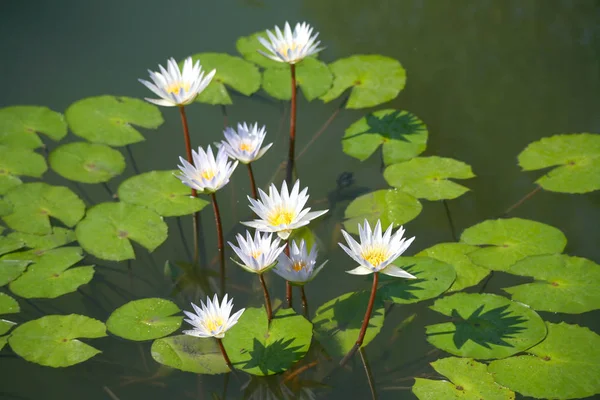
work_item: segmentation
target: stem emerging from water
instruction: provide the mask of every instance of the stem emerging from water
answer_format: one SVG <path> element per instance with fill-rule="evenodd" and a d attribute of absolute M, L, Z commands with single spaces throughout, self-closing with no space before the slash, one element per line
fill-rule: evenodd
<path fill-rule="evenodd" d="M 234 371 L 234 369 L 229 358 L 225 349 L 222 343 L 222 340 L 218 338 L 216 338 L 218 344 L 221 352 L 225 361 L 227 365 L 231 370 L 232 371 Z"/>
<path fill-rule="evenodd" d="M 269 324 L 272 318 L 272 311 L 270 298 L 266 283 L 264 279 L 263 274 L 258 274 L 261 285 L 263 290 L 268 320 Z"/>
<path fill-rule="evenodd" d="M 295 144 L 296 122 L 296 108 L 297 98 L 296 75 L 295 64 L 290 64 L 291 80 L 291 100 L 290 123 L 290 127 L 289 148 L 287 168 L 286 175 L 286 180 L 289 186 L 292 184 L 294 166 L 295 152 Z"/>
<path fill-rule="evenodd" d="M 444 199 L 443 202 L 445 209 L 450 228 L 453 241 L 458 241 L 458 240 L 454 224 L 449 207 L 447 200 Z"/>
<path fill-rule="evenodd" d="M 535 186 L 537 187 L 527 194 L 517 202 L 506 210 L 503 215 L 503 217 L 507 216 L 507 215 L 520 206 L 529 199 L 534 196 L 537 192 L 541 190 L 543 188 L 540 186 Z"/>
<path fill-rule="evenodd" d="M 309 318 L 309 312 L 307 298 L 305 292 L 304 286 L 303 284 L 300 288 L 302 304 L 304 315 L 308 320 Z"/>
<path fill-rule="evenodd" d="M 248 163 L 247 165 L 249 176 L 251 186 L 252 194 L 253 198 L 256 199 L 258 198 L 256 185 L 254 176 L 253 171 L 251 165 L 251 163 Z"/>
<path fill-rule="evenodd" d="M 221 282 L 220 286 L 221 296 L 225 295 L 225 268 L 224 247 L 224 243 L 222 227 L 220 214 L 218 205 L 215 193 L 213 192 L 211 195 L 215 219 L 218 241 L 218 247 L 220 263 L 220 272 Z"/>
<path fill-rule="evenodd" d="M 286 280 L 286 298 L 288 306 L 288 308 L 292 308 L 293 306 L 293 297 L 292 286 L 289 281 Z M 290 257 L 290 248 L 289 241 L 288 241 L 284 251 L 288 258 Z"/>

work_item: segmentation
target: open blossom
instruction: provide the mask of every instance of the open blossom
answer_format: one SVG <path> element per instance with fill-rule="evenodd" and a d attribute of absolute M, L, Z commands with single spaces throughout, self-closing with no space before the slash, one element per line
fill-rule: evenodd
<path fill-rule="evenodd" d="M 241 309 L 231 316 L 233 305 L 233 299 L 228 300 L 228 294 L 224 296 L 221 304 L 219 305 L 217 294 L 212 301 L 208 296 L 206 305 L 201 301 L 201 307 L 191 303 L 195 313 L 184 311 L 185 315 L 189 318 L 184 320 L 192 325 L 193 329 L 183 331 L 184 334 L 203 338 L 211 337 L 223 338 L 226 332 L 237 323 L 245 309 Z"/>
<path fill-rule="evenodd" d="M 229 157 L 237 160 L 244 164 L 248 164 L 257 160 L 262 157 L 265 153 L 273 144 L 273 142 L 260 149 L 266 135 L 266 130 L 264 126 L 259 129 L 257 123 L 248 125 L 244 122 L 238 124 L 237 131 L 230 127 L 227 127 L 224 132 L 226 140 L 221 142 Z"/>
<path fill-rule="evenodd" d="M 401 226 L 392 236 L 393 224 L 388 227 L 386 231 L 382 235 L 381 221 L 378 220 L 373 232 L 367 220 L 365 220 L 364 226 L 358 225 L 359 230 L 360 244 L 355 240 L 346 232 L 342 229 L 342 233 L 349 247 L 339 243 L 340 247 L 360 265 L 358 267 L 346 272 L 357 275 L 364 275 L 376 272 L 381 272 L 387 275 L 398 277 L 413 279 L 417 277 L 392 264 L 410 245 L 416 237 L 408 239 L 402 238 L 405 231 Z"/>
<path fill-rule="evenodd" d="M 182 106 L 192 103 L 198 95 L 208 86 L 216 72 L 214 69 L 205 76 L 205 72 L 203 72 L 198 60 L 194 65 L 190 56 L 184 62 L 183 68 L 181 71 L 174 58 L 170 58 L 167 63 L 167 69 L 159 65 L 160 72 L 148 71 L 153 83 L 145 80 L 139 79 L 140 82 L 157 95 L 161 99 L 155 99 L 145 98 L 145 100 L 160 106 Z"/>
<path fill-rule="evenodd" d="M 286 22 L 283 32 L 275 25 L 275 34 L 267 30 L 266 32 L 269 38 L 269 40 L 259 36 L 258 39 L 263 46 L 268 50 L 268 53 L 258 50 L 263 55 L 275 61 L 292 64 L 297 63 L 303 59 L 322 50 L 319 46 L 320 42 L 316 41 L 318 34 L 312 35 L 313 28 L 305 22 L 296 24 L 293 33 L 288 22 Z"/>
<path fill-rule="evenodd" d="M 314 243 L 309 253 L 304 239 L 302 239 L 299 247 L 293 240 L 290 246 L 290 253 L 289 257 L 283 253 L 279 255 L 278 262 L 273 271 L 292 284 L 303 285 L 314 279 L 327 262 L 327 260 L 317 267 L 316 259 L 317 257 L 317 247 Z"/>
<path fill-rule="evenodd" d="M 272 234 L 265 233 L 263 236 L 258 230 L 255 233 L 254 239 L 247 230 L 245 239 L 240 233 L 236 236 L 239 248 L 230 242 L 228 242 L 241 261 L 241 262 L 234 261 L 243 268 L 250 272 L 261 274 L 267 271 L 275 266 L 278 257 L 283 251 L 286 245 L 279 246 L 280 242 L 279 238 L 272 239 Z"/>
<path fill-rule="evenodd" d="M 228 183 L 231 175 L 237 166 L 238 162 L 233 162 L 229 161 L 226 151 L 222 148 L 219 149 L 215 159 L 212 149 L 209 144 L 206 153 L 200 146 L 197 151 L 192 151 L 194 165 L 190 164 L 188 161 L 181 157 L 180 158 L 181 165 L 178 166 L 182 173 L 177 176 L 185 185 L 202 193 L 214 193 Z"/>

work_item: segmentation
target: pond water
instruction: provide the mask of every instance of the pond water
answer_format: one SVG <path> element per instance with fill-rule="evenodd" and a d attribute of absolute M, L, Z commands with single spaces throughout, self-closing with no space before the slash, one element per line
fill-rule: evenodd
<path fill-rule="evenodd" d="M 399 60 L 407 72 L 407 85 L 397 98 L 374 109 L 395 108 L 412 112 L 427 124 L 430 134 L 425 154 L 451 157 L 471 165 L 477 177 L 463 182 L 472 191 L 448 203 L 457 234 L 483 220 L 500 217 L 507 208 L 533 189 L 540 172 L 521 172 L 515 157 L 531 142 L 559 133 L 600 132 L 600 7 L 597 1 L 383 1 L 367 2 L 342 0 L 281 2 L 263 0 L 206 2 L 118 1 L 87 2 L 62 0 L 57 2 L 4 2 L 0 7 L 0 38 L 2 89 L 0 107 L 19 104 L 43 105 L 62 112 L 77 99 L 105 94 L 143 98 L 150 94 L 137 80 L 171 56 L 179 60 L 197 52 L 235 52 L 236 38 L 286 22 L 306 21 L 314 26 L 326 48 L 319 57 L 327 63 L 354 54 L 381 54 Z M 330 208 L 329 214 L 312 225 L 321 245 L 319 258 L 330 262 L 306 291 L 312 311 L 328 300 L 351 291 L 370 288 L 370 279 L 342 272 L 354 266 L 337 244 L 345 208 L 357 195 L 389 187 L 383 177 L 380 153 L 362 162 L 343 153 L 340 141 L 346 128 L 371 110 L 341 110 L 323 134 L 302 153 L 311 138 L 337 109 L 341 98 L 324 105 L 319 99 L 308 103 L 301 95 L 298 107 L 298 172 L 302 185 L 308 186 L 313 209 Z M 80 365 L 57 369 L 32 364 L 3 350 L 0 366 L 0 397 L 8 399 L 57 399 L 72 398 L 104 399 L 181 398 L 208 399 L 223 392 L 224 375 L 196 375 L 162 368 L 150 357 L 150 342 L 134 343 L 111 336 L 93 341 L 103 353 Z M 98 262 L 126 273 L 98 268 L 103 278 L 74 293 L 51 300 L 22 302 L 19 323 L 48 314 L 80 313 L 104 321 L 113 310 L 130 300 L 151 297 L 171 298 L 185 310 L 194 290 L 172 296 L 172 283 L 163 278 L 163 265 L 188 259 L 175 219 L 168 219 L 170 238 L 150 255 L 141 248 L 132 264 L 133 285 L 125 263 Z M 440 321 L 440 315 L 429 309 L 431 300 L 412 305 L 396 305 L 386 318 L 383 330 L 365 349 L 379 399 L 416 398 L 410 390 L 414 377 L 437 377 L 428 363 L 446 355 L 427 343 L 424 326 Z M 205 146 L 221 139 L 224 119 L 231 123 L 256 121 L 267 126 L 267 141 L 276 144 L 254 167 L 258 185 L 264 189 L 272 179 L 278 187 L 285 174 L 276 168 L 287 158 L 288 107 L 260 92 L 250 98 L 237 94 L 225 111 L 220 107 L 197 103 L 187 107 L 193 146 Z M 542 222 L 560 229 L 568 239 L 565 253 L 599 261 L 600 193 L 572 195 L 541 191 L 509 215 Z M 147 140 L 131 147 L 140 171 L 174 169 L 184 151 L 179 115 L 175 109 L 161 108 L 165 122 L 158 130 L 144 131 Z M 358 356 L 346 368 L 328 377 L 331 368 L 319 365 L 303 374 L 304 398 L 370 398 L 371 392 Z M 410 256 L 437 243 L 454 240 L 442 202 L 423 201 L 423 213 L 405 225 L 408 235 L 417 238 L 406 254 Z M 243 229 L 237 222 L 252 217 L 246 198 L 249 188 L 245 171 L 240 167 L 229 185 L 219 193 L 227 241 Z M 262 305 L 262 294 L 256 279 L 228 261 L 228 284 L 237 308 Z M 277 378 L 259 379 L 244 375 L 230 378 L 227 398 L 269 398 L 268 385 L 278 385 Z M 600 332 L 600 313 L 596 311 L 573 315 L 539 312 L 546 321 L 564 321 Z M 202 213 L 207 260 L 216 266 L 216 247 L 212 211 L 207 206 Z M 486 292 L 507 295 L 500 289 L 523 281 L 499 272 L 487 282 Z M 102 185 L 85 186 L 86 195 L 96 203 L 112 200 Z M 266 277 L 274 298 L 285 299 L 285 284 L 272 273 Z M 108 183 L 112 190 L 134 173 L 130 165 L 123 175 Z M 65 185 L 64 180 L 49 170 L 46 182 Z M 182 218 L 183 230 L 190 242 L 191 218 Z M 341 189 L 338 182 L 341 176 L 352 184 Z M 414 314 L 414 319 L 399 331 L 400 324 Z M 480 285 L 466 291 L 479 292 Z"/>

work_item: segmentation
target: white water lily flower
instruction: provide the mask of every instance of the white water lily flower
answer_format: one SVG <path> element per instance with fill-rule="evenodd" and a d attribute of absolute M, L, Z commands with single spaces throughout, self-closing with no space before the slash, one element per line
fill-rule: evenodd
<path fill-rule="evenodd" d="M 416 277 L 391 263 L 397 258 L 408 248 L 415 238 L 415 237 L 408 239 L 402 238 L 405 231 L 401 226 L 393 236 L 392 233 L 393 224 L 388 227 L 384 234 L 382 234 L 381 221 L 378 220 L 373 232 L 367 220 L 365 220 L 364 228 L 358 225 L 359 230 L 360 244 L 356 241 L 346 232 L 342 229 L 342 233 L 349 247 L 347 247 L 340 243 L 338 243 L 343 250 L 359 264 L 358 268 L 346 272 L 351 274 L 360 275 L 366 275 L 375 272 L 380 272 L 392 276 L 413 279 L 417 278 Z"/>
<path fill-rule="evenodd" d="M 273 271 L 286 280 L 295 285 L 303 285 L 313 280 L 327 262 L 326 261 L 316 268 L 317 247 L 314 243 L 309 253 L 304 239 L 302 239 L 299 247 L 294 240 L 290 246 L 290 257 L 283 253 L 278 258 L 278 262 Z"/>
<path fill-rule="evenodd" d="M 254 240 L 248 231 L 246 231 L 246 239 L 240 233 L 236 236 L 239 247 L 237 247 L 230 242 L 228 242 L 231 247 L 240 259 L 242 263 L 232 260 L 249 272 L 261 274 L 267 271 L 275 266 L 278 257 L 283 251 L 286 245 L 279 246 L 280 242 L 279 238 L 272 239 L 272 234 L 265 233 L 263 236 L 259 231 L 255 231 Z"/>
<path fill-rule="evenodd" d="M 212 149 L 209 144 L 206 153 L 200 146 L 197 152 L 192 150 L 192 154 L 194 165 L 190 164 L 185 158 L 180 157 L 180 161 L 183 165 L 178 166 L 182 173 L 177 176 L 184 184 L 199 192 L 209 194 L 217 191 L 228 183 L 231 175 L 239 163 L 229 161 L 226 151 L 222 148 L 219 149 L 215 159 Z"/>
<path fill-rule="evenodd" d="M 316 41 L 318 34 L 311 36 L 313 28 L 305 22 L 296 24 L 293 33 L 288 22 L 286 21 L 283 34 L 279 27 L 275 26 L 275 35 L 268 30 L 266 32 L 269 38 L 269 42 L 264 38 L 259 36 L 258 39 L 263 46 L 267 49 L 269 53 L 257 50 L 263 55 L 275 61 L 293 64 L 297 63 L 306 57 L 323 50 L 323 47 L 319 48 L 320 41 Z"/>
<path fill-rule="evenodd" d="M 307 187 L 299 193 L 299 187 L 300 183 L 298 179 L 289 193 L 285 180 L 282 185 L 280 194 L 272 183 L 269 189 L 269 196 L 259 188 L 259 194 L 260 200 L 256 200 L 248 196 L 250 203 L 250 208 L 257 214 L 260 219 L 241 223 L 263 232 L 277 232 L 281 239 L 286 240 L 293 230 L 306 225 L 312 220 L 326 213 L 329 210 L 310 212 L 310 208 L 303 209 L 309 197 L 307 194 Z"/>
<path fill-rule="evenodd" d="M 236 159 L 242 163 L 247 164 L 255 161 L 262 157 L 265 153 L 274 143 L 271 143 L 261 149 L 261 146 L 265 138 L 266 134 L 265 126 L 259 129 L 257 123 L 248 125 L 244 122 L 238 124 L 237 131 L 228 126 L 224 131 L 224 135 L 227 140 L 220 143 L 225 149 L 230 158 Z"/>
<path fill-rule="evenodd" d="M 161 106 L 182 106 L 192 103 L 198 95 L 208 86 L 216 72 L 215 68 L 205 76 L 198 60 L 194 65 L 190 56 L 184 62 L 183 68 L 181 71 L 174 58 L 168 60 L 166 69 L 159 65 L 160 72 L 148 71 L 153 83 L 140 79 L 138 80 L 157 95 L 161 99 L 155 99 L 145 98 L 145 100 L 154 104 Z"/>
<path fill-rule="evenodd" d="M 191 303 L 195 313 L 184 311 L 185 315 L 189 318 L 184 320 L 192 325 L 194 329 L 182 331 L 184 334 L 202 338 L 212 337 L 219 338 L 223 338 L 226 332 L 237 323 L 245 309 L 241 309 L 234 314 L 230 316 L 233 306 L 233 299 L 228 300 L 228 294 L 224 296 L 221 304 L 219 306 L 217 294 L 212 301 L 208 296 L 206 305 L 201 301 L 201 307 Z"/>

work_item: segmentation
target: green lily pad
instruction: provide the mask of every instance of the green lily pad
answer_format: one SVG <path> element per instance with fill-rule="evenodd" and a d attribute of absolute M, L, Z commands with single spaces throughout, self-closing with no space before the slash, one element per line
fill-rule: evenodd
<path fill-rule="evenodd" d="M 243 57 L 245 59 L 251 62 L 267 69 L 274 68 L 289 69 L 289 65 L 285 63 L 274 61 L 259 53 L 258 50 L 265 52 L 267 52 L 265 47 L 259 42 L 258 37 L 262 37 L 268 41 L 268 36 L 265 30 L 248 35 L 238 38 L 236 42 L 236 49 Z M 317 58 L 318 54 L 314 54 L 306 58 Z"/>
<path fill-rule="evenodd" d="M 554 254 L 528 257 L 511 266 L 508 272 L 517 275 L 534 277 L 534 282 L 502 289 L 510 294 L 514 300 L 527 304 L 536 310 L 553 312 L 572 313 L 582 313 L 600 308 L 600 265 L 584 258 L 572 257 L 562 254 Z"/>
<path fill-rule="evenodd" d="M 443 380 L 435 380 L 419 378 L 415 378 L 415 383 L 412 389 L 413 393 L 421 400 L 455 399 L 474 400 L 515 400 L 515 393 L 508 389 L 496 383 L 492 374 L 488 372 L 487 366 L 472 359 L 464 358 L 449 357 L 432 362 L 431 365 L 437 372 L 449 379 L 449 381 Z"/>
<path fill-rule="evenodd" d="M 210 375 L 226 373 L 230 371 L 217 344 L 216 339 L 201 338 L 185 335 L 177 335 L 155 340 L 152 345 L 151 349 L 151 353 L 154 360 L 161 364 L 184 371 L 199 374 L 206 374 Z"/>
<path fill-rule="evenodd" d="M 25 247 L 39 251 L 43 251 L 53 249 L 70 243 L 76 240 L 75 234 L 73 230 L 60 227 L 52 227 L 52 233 L 45 235 L 38 235 L 19 232 L 13 232 L 6 237 L 23 242 Z"/>
<path fill-rule="evenodd" d="M 371 113 L 355 122 L 347 128 L 342 139 L 343 152 L 364 162 L 369 157 L 382 145 L 384 163 L 388 165 L 408 160 L 421 154 L 426 148 L 428 136 L 428 130 L 424 123 L 414 115 L 406 111 L 391 109 L 386 109 Z"/>
<path fill-rule="evenodd" d="M 267 315 L 264 308 L 246 308 L 236 325 L 228 331 L 223 339 L 223 344 L 234 367 L 253 375 L 271 375 L 285 371 L 306 355 L 312 339 L 312 324 L 291 309 L 281 309 L 274 314 L 270 324 L 267 320 Z"/>
<path fill-rule="evenodd" d="M 386 228 L 392 223 L 397 227 L 412 220 L 418 216 L 422 210 L 422 206 L 420 202 L 412 196 L 396 189 L 391 190 L 380 190 L 360 196 L 352 201 L 345 210 L 345 217 L 344 226 L 348 232 L 358 234 L 358 224 L 363 224 L 366 218 L 373 227 L 379 218 L 383 227 Z"/>
<path fill-rule="evenodd" d="M 454 355 L 479 359 L 504 358 L 528 349 L 543 340 L 546 335 L 546 328 L 542 319 L 536 312 L 523 304 L 511 301 L 504 297 L 491 294 L 477 294 L 458 293 L 438 299 L 430 308 L 453 319 L 451 322 L 430 325 L 426 327 L 427 340 L 434 346 Z"/>
<path fill-rule="evenodd" d="M 474 264 L 468 256 L 469 253 L 479 249 L 478 247 L 462 243 L 441 243 L 435 245 L 416 254 L 416 257 L 424 256 L 433 258 L 449 264 L 453 266 L 456 272 L 456 279 L 452 285 L 447 292 L 459 291 L 477 284 L 490 274 L 490 270 Z"/>
<path fill-rule="evenodd" d="M 11 213 L 12 213 L 13 208 L 11 204 L 3 198 L 0 198 L 0 217 L 7 215 Z"/>
<path fill-rule="evenodd" d="M 108 329 L 111 333 L 129 340 L 142 341 L 160 338 L 168 335 L 180 328 L 184 316 L 172 316 L 182 311 L 171 301 L 159 298 L 148 298 L 132 301 L 116 309 L 110 316 L 106 323 Z"/>
<path fill-rule="evenodd" d="M 519 260 L 532 255 L 560 253 L 564 250 L 567 242 L 565 235 L 557 228 L 535 221 L 517 218 L 488 220 L 467 228 L 462 234 L 459 241 L 472 245 L 486 246 L 467 254 L 475 264 L 494 270 L 506 271 L 512 265 Z"/>
<path fill-rule="evenodd" d="M 16 260 L 12 259 L 12 253 L 4 256 L 0 257 L 0 287 L 5 285 L 12 281 L 22 274 L 25 270 L 30 261 L 24 260 Z"/>
<path fill-rule="evenodd" d="M 20 312 L 20 308 L 18 303 L 15 299 L 4 293 L 0 292 L 0 315 L 7 314 L 12 314 Z"/>
<path fill-rule="evenodd" d="M 307 226 L 305 226 L 297 229 L 294 229 L 288 239 L 289 242 L 295 241 L 299 245 L 302 240 L 304 240 L 309 251 L 313 246 L 313 245 L 317 244 L 319 248 L 323 248 L 322 243 L 312 230 Z"/>
<path fill-rule="evenodd" d="M 125 160 L 123 156 L 120 152 L 105 145 L 82 142 L 75 142 L 62 145 L 53 150 L 49 156 L 49 162 L 52 169 L 60 175 L 65 178 L 73 181 L 87 183 L 95 183 L 106 182 L 123 172 L 126 166 Z"/>
<path fill-rule="evenodd" d="M 65 367 L 77 364 L 86 360 L 101 352 L 77 339 L 80 338 L 97 338 L 106 336 L 105 325 L 100 321 L 81 315 L 72 314 L 70 315 L 50 315 L 22 324 L 15 329 L 9 339 L 9 343 L 13 351 L 24 359 L 41 365 L 53 367 Z"/>
<path fill-rule="evenodd" d="M 405 85 L 406 81 L 406 72 L 398 60 L 379 55 L 354 55 L 336 61 L 328 65 L 334 76 L 333 87 L 321 98 L 325 103 L 339 97 L 346 89 L 353 88 L 345 107 L 355 109 L 360 108 L 373 107 L 396 98 Z"/>
<path fill-rule="evenodd" d="M 70 105 L 65 114 L 68 123 L 74 134 L 94 143 L 105 144 L 111 146 L 123 146 L 145 140 L 142 134 L 133 127 L 133 125 L 148 129 L 156 129 L 164 122 L 158 107 L 142 100 L 128 97 L 104 96 L 99 96 L 82 99 Z"/>
<path fill-rule="evenodd" d="M 195 100 L 202 103 L 228 105 L 232 103 L 227 87 L 248 96 L 260 89 L 261 76 L 257 67 L 251 63 L 241 58 L 222 53 L 200 53 L 191 56 L 194 62 L 199 60 L 203 70 L 207 73 L 216 68 L 216 73 L 205 90 L 200 93 Z"/>
<path fill-rule="evenodd" d="M 407 304 L 414 303 L 429 299 L 434 298 L 445 292 L 452 284 L 456 278 L 456 272 L 452 266 L 444 262 L 428 257 L 399 257 L 393 264 L 405 270 L 415 276 L 418 279 L 404 279 L 392 277 L 382 276 L 382 282 L 387 282 L 379 289 L 378 293 L 386 300 L 401 304 Z"/>
<path fill-rule="evenodd" d="M 16 176 L 29 176 L 39 178 L 46 172 L 47 168 L 46 162 L 43 156 L 27 148 L 12 147 L 0 145 L 0 194 L 4 194 L 14 187 L 22 183 Z"/>
<path fill-rule="evenodd" d="M 332 86 L 333 76 L 326 64 L 314 58 L 305 58 L 305 59 L 296 65 L 296 75 L 297 85 L 301 88 L 305 98 L 310 101 L 324 94 Z M 281 100 L 291 100 L 291 74 L 289 68 L 282 68 L 279 65 L 278 68 L 270 68 L 265 70 L 263 74 L 262 85 L 263 89 L 270 95 L 275 98 Z"/>
<path fill-rule="evenodd" d="M 43 133 L 53 140 L 58 141 L 62 139 L 67 133 L 67 127 L 62 114 L 53 111 L 45 107 L 37 106 L 12 106 L 0 109 L 0 144 L 5 145 L 33 149 L 43 146 L 43 143 L 36 133 Z"/>
<path fill-rule="evenodd" d="M 0 175 L 0 194 L 4 194 L 6 193 L 15 187 L 21 185 L 23 182 L 17 176 L 11 175 Z"/>
<path fill-rule="evenodd" d="M 460 179 L 467 179 L 475 177 L 470 166 L 460 161 L 449 158 L 431 156 L 433 157 L 426 157 L 414 158 L 408 161 L 392 165 L 386 168 L 384 172 L 384 177 L 389 184 L 417 198 L 423 198 L 432 201 L 446 199 L 454 199 L 466 193 L 469 189 L 450 180 L 447 178 Z"/>
<path fill-rule="evenodd" d="M 584 193 L 600 189 L 600 134 L 580 133 L 582 134 L 569 134 L 557 135 L 539 140 L 528 145 L 518 156 L 519 164 L 524 171 L 536 170 L 551 167 L 556 167 L 535 182 L 546 190 L 567 193 Z"/>
<path fill-rule="evenodd" d="M 49 217 L 56 218 L 69 227 L 73 227 L 83 216 L 85 212 L 85 205 L 82 200 L 67 187 L 59 186 L 53 186 L 40 182 L 34 182 L 21 185 L 15 188 L 5 195 L 5 199 L 10 203 L 13 209 L 12 213 L 3 217 L 6 224 L 14 230 L 34 234 L 43 235 L 50 234 L 52 230 Z"/>
<path fill-rule="evenodd" d="M 4 336 L 0 336 L 0 352 L 8 342 L 8 335 Z"/>
<path fill-rule="evenodd" d="M 75 231 L 77 239 L 85 251 L 101 259 L 119 261 L 136 258 L 130 240 L 133 240 L 150 251 L 153 251 L 167 239 L 167 226 L 161 217 L 149 209 L 121 202 L 100 203 L 89 209 L 86 216 L 77 226 Z"/>
<path fill-rule="evenodd" d="M 0 334 L 4 334 L 8 332 L 16 325 L 18 325 L 14 322 L 0 319 Z M 5 336 L 0 336 L 0 351 L 5 346 L 8 341 L 9 334 Z"/>
<path fill-rule="evenodd" d="M 200 198 L 195 198 L 191 197 L 189 188 L 181 183 L 174 175 L 175 171 L 153 171 L 134 176 L 126 180 L 119 186 L 118 195 L 121 201 L 140 206 L 146 207 L 165 217 L 187 215 L 201 210 L 210 203 Z"/>
<path fill-rule="evenodd" d="M 25 245 L 24 241 L 23 241 L 10 235 L 8 236 L 0 236 L 0 255 L 12 252 L 21 248 Z"/>
<path fill-rule="evenodd" d="M 348 353 L 357 341 L 370 297 L 370 291 L 346 293 L 331 300 L 320 306 L 316 311 L 313 321 L 315 338 L 327 351 L 329 355 L 342 357 Z M 362 346 L 366 346 L 375 338 L 382 328 L 384 320 L 384 304 L 381 298 L 377 295 Z"/>

